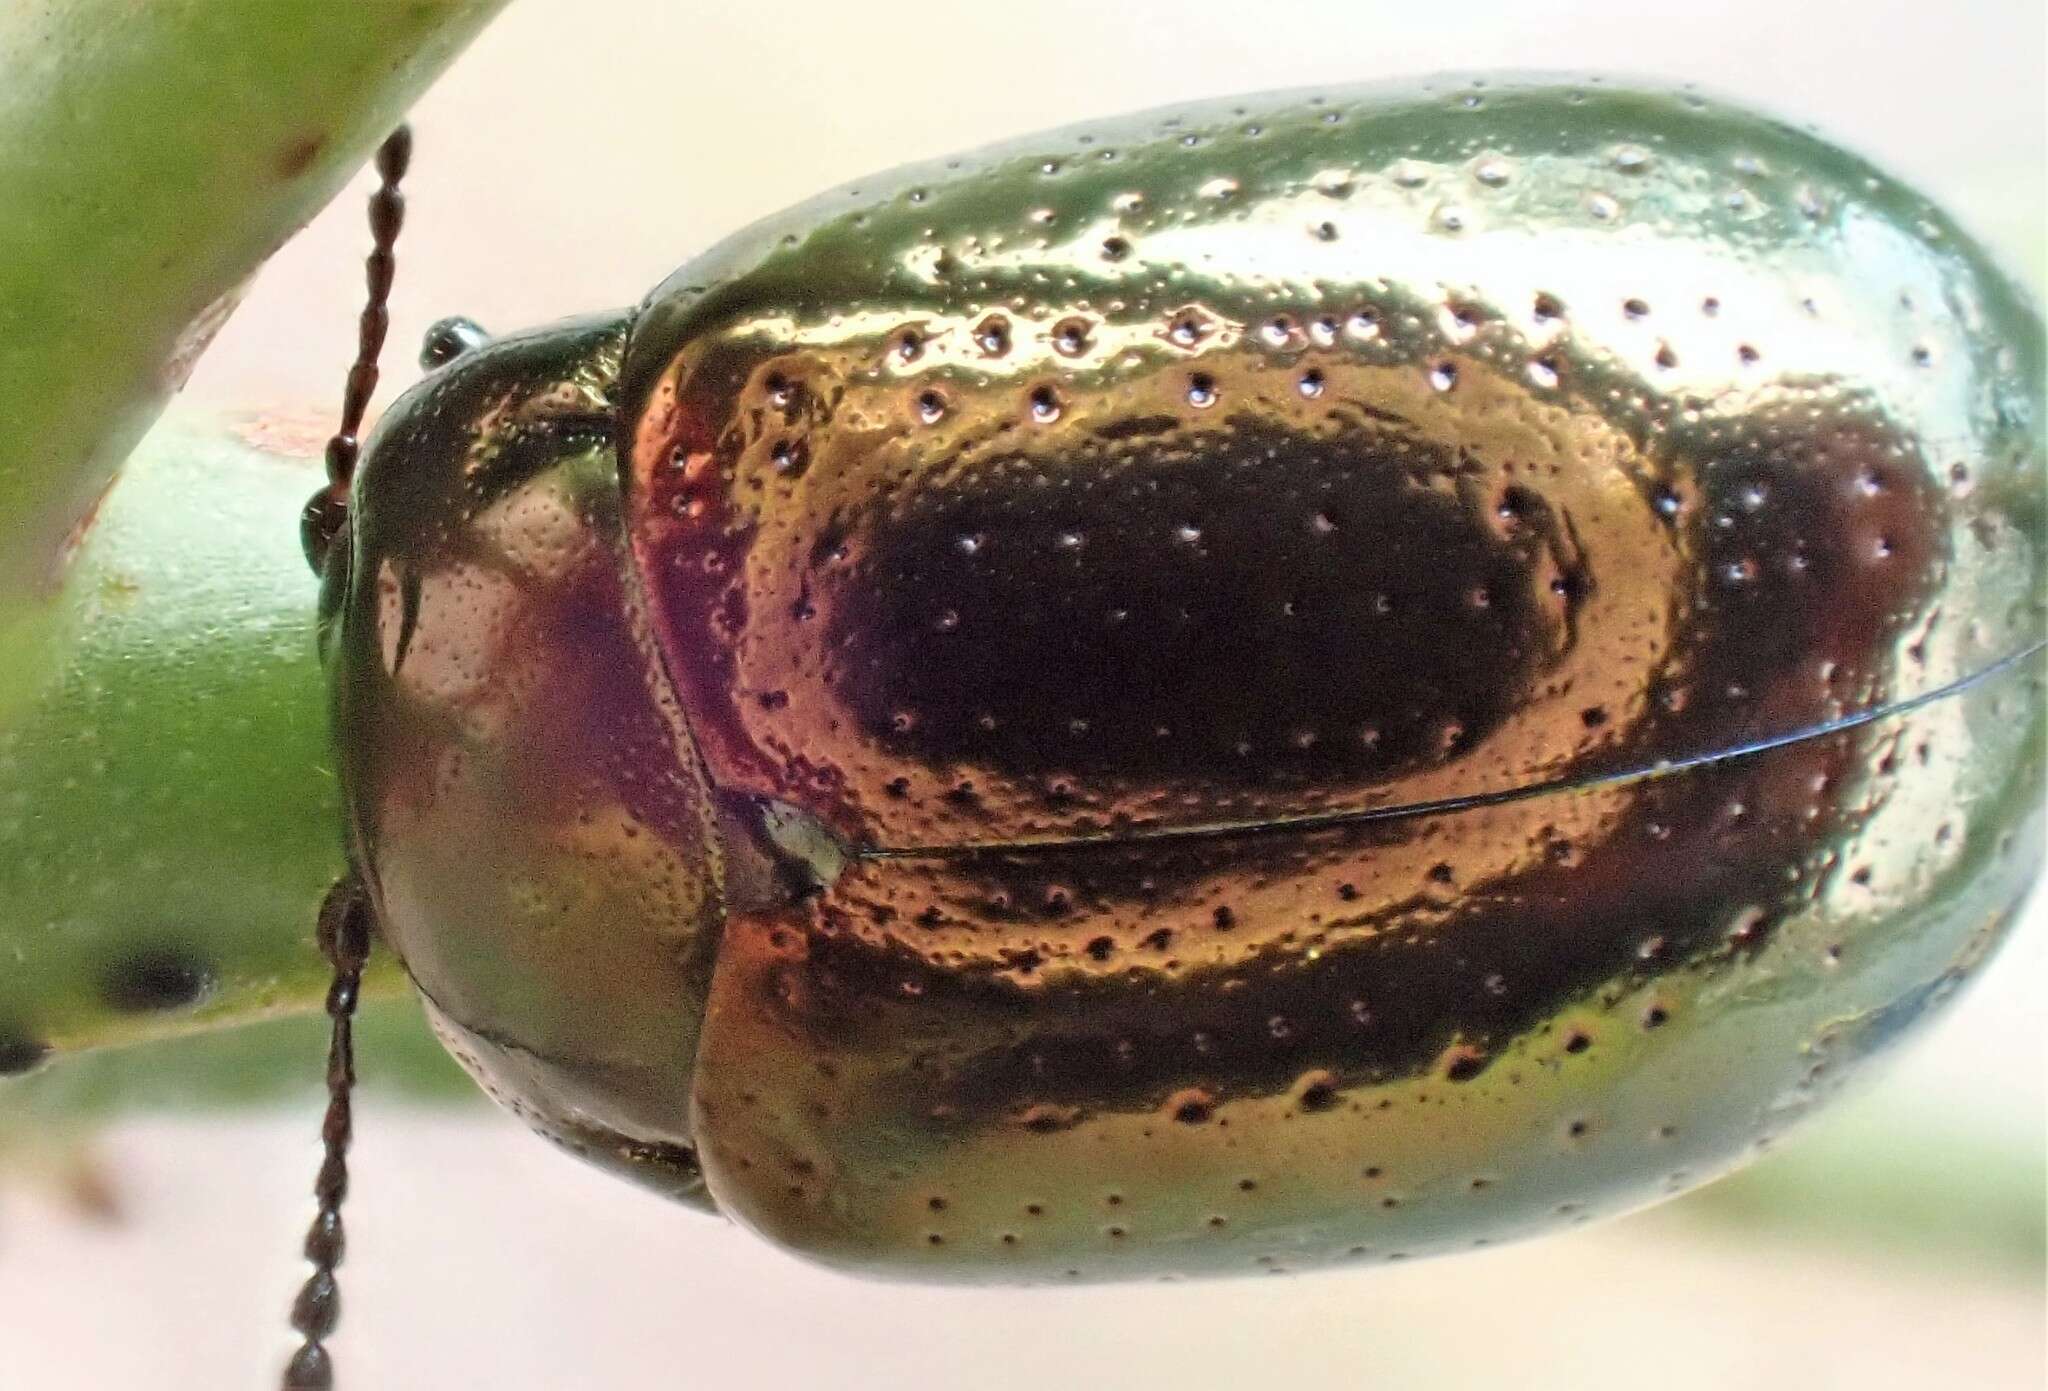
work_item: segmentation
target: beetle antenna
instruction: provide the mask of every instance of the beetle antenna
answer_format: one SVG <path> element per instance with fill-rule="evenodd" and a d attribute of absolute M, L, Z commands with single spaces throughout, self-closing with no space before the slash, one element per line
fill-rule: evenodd
<path fill-rule="evenodd" d="M 368 895 L 352 867 L 328 892 L 317 915 L 319 947 L 334 968 L 325 1006 L 331 1022 L 326 1074 L 327 1104 L 322 1125 L 323 1159 L 314 1188 L 318 1210 L 305 1238 L 304 1252 L 313 1269 L 294 1301 L 290 1323 L 304 1339 L 282 1374 L 283 1391 L 323 1391 L 333 1385 L 332 1359 L 324 1345 L 339 1320 L 339 1293 L 335 1273 L 345 1246 L 340 1209 L 348 1188 L 347 1152 L 352 1134 L 352 1091 L 354 1079 L 353 1021 L 370 944 L 371 913 Z"/>
<path fill-rule="evenodd" d="M 326 554 L 346 515 L 348 496 L 360 451 L 360 433 L 367 406 L 379 379 L 378 361 L 389 325 L 388 303 L 395 273 L 395 243 L 403 223 L 405 206 L 399 185 L 410 163 L 413 137 L 409 125 L 401 124 L 384 141 L 374 157 L 380 183 L 367 204 L 373 245 L 365 263 L 368 298 L 360 316 L 357 355 L 346 377 L 340 425 L 325 449 L 328 485 L 308 503 L 302 516 L 302 539 L 309 562 L 317 573 L 324 568 Z"/>
<path fill-rule="evenodd" d="M 316 919 L 319 946 L 334 970 L 324 1005 L 331 1022 L 326 1072 L 327 1103 L 322 1125 L 323 1158 L 314 1187 L 318 1210 L 305 1238 L 304 1255 L 314 1268 L 295 1298 L 290 1322 L 303 1339 L 281 1376 L 284 1391 L 323 1391 L 334 1384 L 332 1357 L 323 1344 L 338 1324 L 340 1302 L 335 1273 L 346 1247 L 340 1209 L 348 1188 L 347 1153 L 352 1136 L 352 1089 L 355 1082 L 353 1024 L 371 937 L 371 907 L 362 882 L 352 865 L 325 896 Z M 318 572 L 347 515 L 348 496 L 359 455 L 362 422 L 379 377 L 378 361 L 389 325 L 388 303 L 395 272 L 394 246 L 404 220 L 404 199 L 398 187 L 409 165 L 413 146 L 410 126 L 401 123 L 381 144 L 374 159 L 380 182 L 368 207 L 373 246 L 365 262 L 367 300 L 359 320 L 357 355 L 346 377 L 340 425 L 326 447 L 327 486 L 309 502 L 302 517 L 302 538 L 309 561 Z"/>

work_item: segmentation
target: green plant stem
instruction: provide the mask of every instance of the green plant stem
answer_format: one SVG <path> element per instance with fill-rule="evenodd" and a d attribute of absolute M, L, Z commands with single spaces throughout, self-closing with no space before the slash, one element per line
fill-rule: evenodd
<path fill-rule="evenodd" d="M 19 0 L 0 7 L 0 487 L 0 724 L 23 706 L 61 659 L 67 605 L 60 595 L 68 542 L 256 268 L 343 185 L 377 141 L 506 0 L 147 0 Z"/>
<path fill-rule="evenodd" d="M 314 909 L 340 867 L 341 827 L 313 629 L 316 583 L 298 550 L 297 510 L 321 479 L 317 428 L 245 421 L 243 435 L 302 441 L 300 458 L 253 446 L 220 422 L 201 424 L 172 415 L 140 446 L 83 539 L 64 590 L 65 623 L 77 636 L 60 671 L 0 734 L 0 1018 L 0 1060 L 10 1048 L 70 1051 L 319 1008 L 328 972 L 311 939 Z M 395 984 L 389 967 L 373 979 L 373 994 Z"/>

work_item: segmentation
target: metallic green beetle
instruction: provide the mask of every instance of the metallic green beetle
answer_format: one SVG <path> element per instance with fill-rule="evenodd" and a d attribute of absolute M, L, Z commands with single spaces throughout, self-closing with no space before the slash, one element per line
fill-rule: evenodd
<path fill-rule="evenodd" d="M 1761 1147 L 1971 974 L 1996 944 L 2043 860 L 2044 337 L 2039 315 L 1941 210 L 1864 162 L 1787 125 L 1679 92 L 1496 78 L 1245 98 L 1064 131 L 859 183 L 749 229 L 681 269 L 638 308 L 467 346 L 397 402 L 372 439 L 327 570 L 322 612 L 352 844 L 380 935 L 400 954 L 450 1048 L 497 1098 L 575 1152 L 837 1267 L 916 1280 L 1071 1280 L 1262 1271 L 1453 1250 L 1639 1204 L 1713 1177 Z"/>

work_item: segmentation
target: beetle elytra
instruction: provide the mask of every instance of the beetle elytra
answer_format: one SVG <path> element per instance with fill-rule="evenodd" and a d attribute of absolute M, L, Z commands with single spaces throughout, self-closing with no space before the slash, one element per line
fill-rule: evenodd
<path fill-rule="evenodd" d="M 449 1047 L 495 1096 L 575 1153 L 839 1267 L 908 1279 L 1058 1281 L 1263 1271 L 1455 1249 L 1646 1201 L 1735 1165 L 1963 981 L 1995 945 L 2042 860 L 2043 343 L 2040 316 L 1943 213 L 1869 164 L 1781 123 L 1683 93 L 1504 78 L 1266 96 L 1145 114 L 869 179 L 751 228 L 687 264 L 637 308 L 489 340 L 453 328 L 429 341 L 433 372 L 383 416 L 347 498 L 312 526 L 359 907 L 406 965 Z"/>

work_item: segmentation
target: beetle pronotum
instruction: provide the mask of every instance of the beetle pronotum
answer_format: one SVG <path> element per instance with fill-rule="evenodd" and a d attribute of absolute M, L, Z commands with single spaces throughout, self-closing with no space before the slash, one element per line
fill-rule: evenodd
<path fill-rule="evenodd" d="M 749 229 L 682 268 L 639 307 L 489 341 L 453 328 L 429 339 L 430 374 L 383 417 L 348 497 L 309 513 L 355 872 L 323 916 L 338 975 L 329 1164 L 346 1139 L 347 1001 L 370 925 L 403 959 L 445 1041 L 490 1092 L 571 1151 L 839 1267 L 915 1278 L 1055 1281 L 1281 1268 L 1445 1250 L 1644 1200 L 1733 1165 L 1981 963 L 2041 867 L 2043 340 L 2039 316 L 1942 212 L 1866 163 L 1789 127 L 1682 92 L 1477 80 L 1270 96 L 1149 113 L 868 180 Z M 338 1184 L 324 1177 L 294 1385 L 325 1379 Z M 367 326 L 381 321 L 400 158 L 389 158 Z M 375 371 L 358 362 L 345 437 Z"/>

